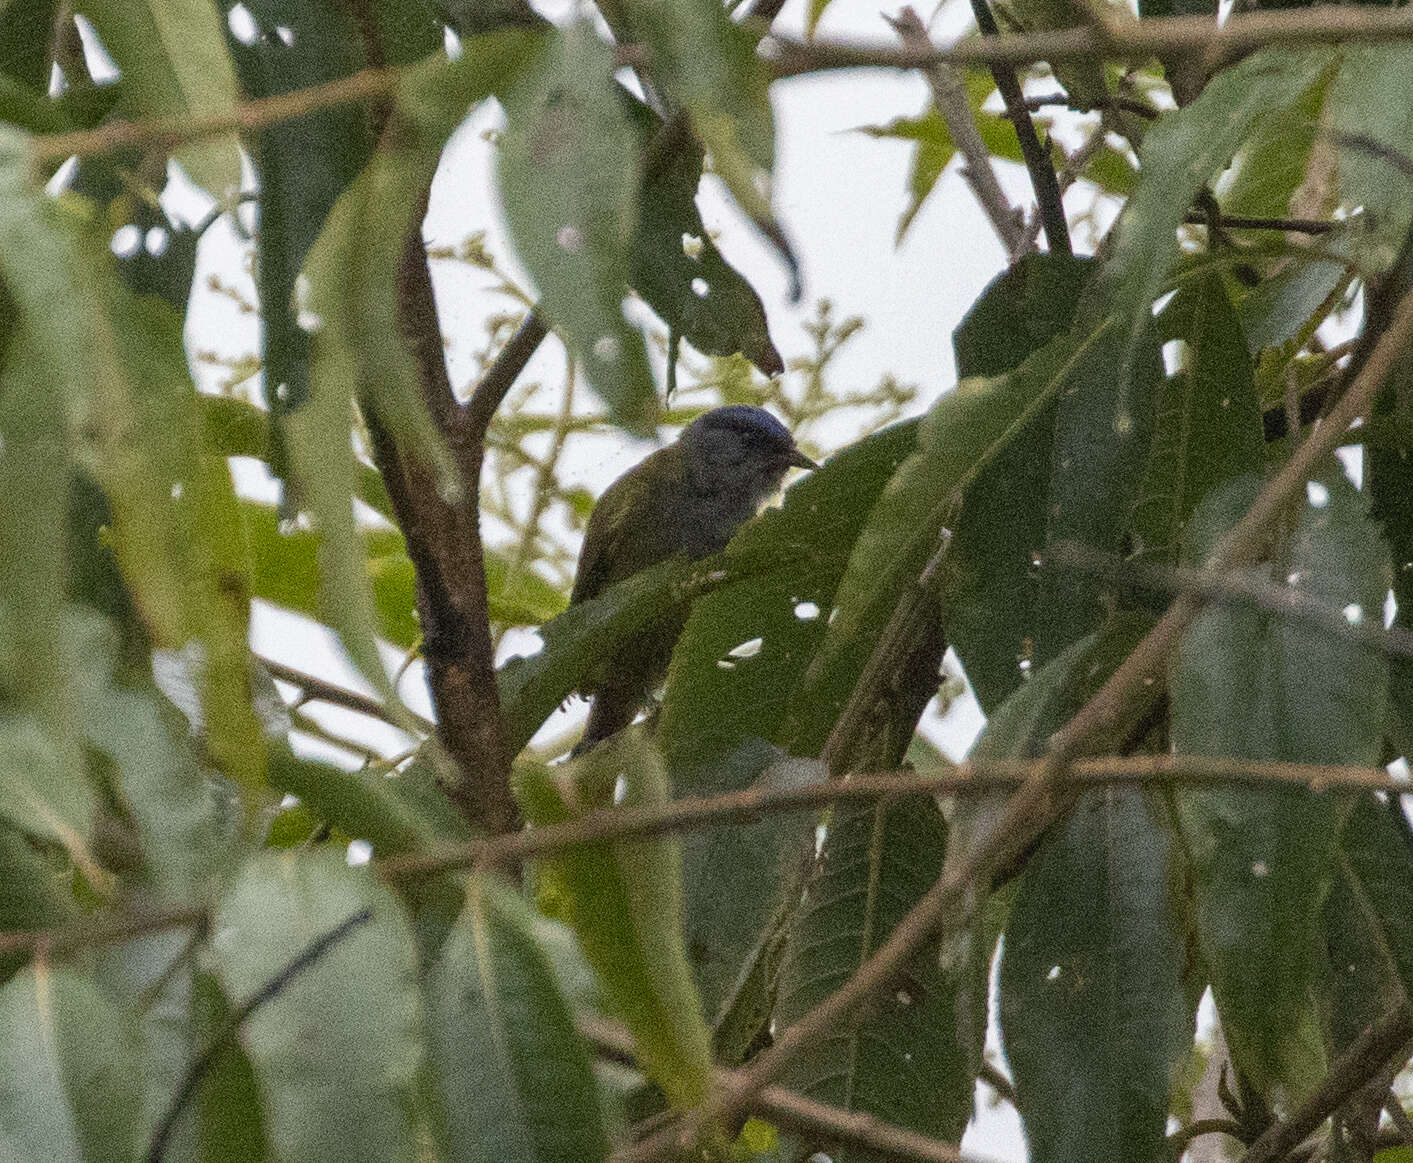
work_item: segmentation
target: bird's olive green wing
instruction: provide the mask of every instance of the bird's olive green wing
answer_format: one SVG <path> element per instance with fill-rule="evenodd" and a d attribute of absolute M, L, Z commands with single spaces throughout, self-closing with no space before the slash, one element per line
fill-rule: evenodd
<path fill-rule="evenodd" d="M 613 483 L 600 498 L 590 516 L 571 594 L 571 604 L 592 599 L 608 586 L 679 552 L 684 542 L 680 496 L 683 479 L 680 448 L 670 446 L 655 453 Z"/>

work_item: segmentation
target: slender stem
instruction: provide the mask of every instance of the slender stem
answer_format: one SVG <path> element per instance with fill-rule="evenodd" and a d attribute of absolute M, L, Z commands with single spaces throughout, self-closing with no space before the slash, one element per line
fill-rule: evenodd
<path fill-rule="evenodd" d="M 1241 1159 L 1241 1163 L 1276 1163 L 1323 1123 L 1325 1119 L 1356 1091 L 1387 1065 L 1395 1061 L 1406 1061 L 1413 1038 L 1413 1018 L 1406 1007 L 1401 1007 L 1370 1026 L 1340 1056 L 1325 1078 L 1288 1118 L 1276 1123 L 1260 1136 Z"/>
<path fill-rule="evenodd" d="M 993 61 L 991 71 L 1004 102 L 1007 116 L 1013 124 L 1037 199 L 1037 207 L 1051 253 L 1072 254 L 1072 248 L 1060 188 L 1048 151 L 1039 140 L 1030 111 L 1026 107 L 1021 85 L 1014 65 Z M 991 38 L 1000 34 L 987 0 L 970 0 L 972 9 L 984 38 Z"/>
<path fill-rule="evenodd" d="M 481 864 L 489 867 L 549 856 L 571 847 L 608 840 L 639 838 L 754 821 L 766 815 L 818 809 L 830 804 L 865 801 L 910 794 L 967 795 L 1021 787 L 1047 764 L 1042 760 L 974 760 L 927 774 L 904 771 L 858 775 L 795 787 L 751 787 L 708 797 L 688 797 L 643 807 L 596 810 L 569 821 L 453 847 L 392 857 L 376 863 L 381 876 L 392 882 L 428 876 L 448 869 Z M 1373 790 L 1396 794 L 1413 794 L 1413 785 L 1380 769 L 1185 755 L 1135 755 L 1076 760 L 1063 775 L 1065 786 L 1085 787 L 1124 784 L 1198 785 L 1235 783 L 1256 786 L 1305 786 L 1317 790 Z"/>
<path fill-rule="evenodd" d="M 819 1102 L 795 1091 L 771 1085 L 753 1097 L 749 1108 L 783 1129 L 805 1134 L 825 1145 L 862 1148 L 869 1156 L 921 1163 L 968 1163 L 956 1146 L 880 1120 L 871 1115 Z M 627 1029 L 592 1015 L 580 1015 L 575 1021 L 580 1034 L 602 1054 L 631 1064 L 635 1059 L 635 1043 Z M 736 1072 L 719 1067 L 715 1072 L 719 1084 L 730 1086 Z"/>
<path fill-rule="evenodd" d="M 394 723 L 380 699 L 353 691 L 264 656 L 258 656 L 260 662 L 275 679 L 297 687 L 301 694 L 295 705 L 297 707 L 312 701 L 328 703 L 390 724 Z M 408 715 L 429 735 L 435 730 L 435 725 L 429 720 L 408 710 Z"/>
<path fill-rule="evenodd" d="M 944 62 L 936 62 L 922 70 L 932 93 L 933 101 L 964 161 L 961 174 L 989 219 L 1007 254 L 1008 261 L 1013 263 L 1032 248 L 1025 240 L 1020 213 L 1010 203 L 995 174 L 991 155 L 980 134 L 967 99 L 966 91 L 957 70 Z M 924 24 L 912 8 L 906 6 L 891 23 L 906 47 L 918 50 L 930 49 L 932 45 Z"/>
<path fill-rule="evenodd" d="M 240 1027 L 256 1009 L 272 1000 L 289 985 L 291 981 L 372 917 L 371 911 L 364 908 L 315 939 L 248 999 L 233 1011 L 205 1049 L 190 1065 L 155 1130 L 146 1157 L 147 1163 L 160 1163 L 166 1152 L 167 1144 L 181 1114 L 192 1098 L 198 1086 Z"/>

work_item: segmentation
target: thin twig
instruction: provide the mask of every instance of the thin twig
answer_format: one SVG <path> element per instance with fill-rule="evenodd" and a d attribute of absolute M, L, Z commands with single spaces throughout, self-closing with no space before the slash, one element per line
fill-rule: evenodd
<path fill-rule="evenodd" d="M 771 1085 L 752 1097 L 750 1109 L 783 1129 L 808 1135 L 811 1139 L 830 1146 L 862 1148 L 871 1156 L 920 1163 L 968 1163 L 956 1146 L 886 1122 L 871 1115 L 819 1102 L 795 1091 Z M 623 1027 L 592 1015 L 580 1015 L 575 1022 L 580 1034 L 600 1052 L 618 1061 L 635 1062 L 635 1045 L 631 1034 Z M 718 1067 L 714 1072 L 719 1084 L 729 1085 L 736 1072 Z"/>
<path fill-rule="evenodd" d="M 263 656 L 256 656 L 273 678 L 299 688 L 302 696 L 293 704 L 296 708 L 312 701 L 322 702 L 349 710 L 393 725 L 397 725 L 380 700 L 374 697 L 350 690 L 323 679 Z M 436 728 L 431 721 L 409 710 L 406 714 L 425 732 L 430 735 Z"/>
<path fill-rule="evenodd" d="M 1194 1138 L 1211 1134 L 1222 1134 L 1235 1139 L 1239 1142 L 1245 1143 L 1245 1128 L 1233 1119 L 1225 1118 L 1206 1118 L 1197 1120 L 1180 1128 L 1166 1137 L 1165 1145 L 1169 1158 L 1175 1161 L 1179 1161 Z"/>
<path fill-rule="evenodd" d="M 1383 1068 L 1399 1058 L 1406 1060 L 1413 1037 L 1413 1019 L 1406 1008 L 1400 1007 L 1365 1030 L 1340 1056 L 1324 1079 L 1290 1116 L 1266 1130 L 1242 1157 L 1241 1163 L 1276 1163 L 1314 1131 L 1347 1099 Z"/>
<path fill-rule="evenodd" d="M 1184 219 L 1188 225 L 1216 226 L 1232 229 L 1266 230 L 1317 235 L 1324 234 L 1341 227 L 1343 223 L 1333 220 L 1294 218 L 1259 217 L 1223 214 L 1216 215 L 1215 224 L 1211 215 L 1198 211 L 1191 211 Z"/>
<path fill-rule="evenodd" d="M 686 797 L 659 804 L 592 811 L 573 820 L 436 851 L 405 854 L 374 862 L 381 876 L 395 882 L 477 864 L 494 866 L 552 855 L 567 848 L 607 840 L 637 839 L 704 828 L 752 822 L 766 815 L 818 809 L 827 805 L 914 794 L 964 795 L 1018 788 L 1041 769 L 1046 760 L 972 760 L 928 774 L 905 771 L 858 775 L 802 786 L 768 787 L 758 785 L 707 797 Z M 1302 786 L 1318 790 L 1361 790 L 1413 795 L 1413 784 L 1380 769 L 1354 766 L 1318 765 L 1187 755 L 1100 756 L 1076 761 L 1063 774 L 1066 786 L 1086 787 L 1125 784 L 1193 785 L 1235 783 L 1256 786 Z"/>
<path fill-rule="evenodd" d="M 1102 575 L 1118 583 L 1145 588 L 1188 593 L 1204 600 L 1249 604 L 1278 615 L 1308 622 L 1335 637 L 1351 639 L 1393 656 L 1413 658 L 1413 631 L 1395 624 L 1386 628 L 1380 623 L 1380 610 L 1358 610 L 1352 621 L 1351 614 L 1293 586 L 1280 586 L 1255 577 L 1233 574 L 1219 576 L 1205 570 L 1129 560 L 1067 540 L 1054 545 L 1045 553 L 1045 563 Z"/>
<path fill-rule="evenodd" d="M 1023 107 L 1030 111 L 1037 111 L 1049 107 L 1065 107 L 1077 112 L 1087 113 L 1106 108 L 1133 113 L 1150 121 L 1160 116 L 1160 111 L 1141 99 L 1110 94 L 1102 106 L 1087 106 L 1076 103 L 1073 96 L 1058 91 L 1055 93 L 1024 97 Z"/>
<path fill-rule="evenodd" d="M 766 39 L 777 78 L 835 69 L 864 68 L 919 69 L 940 61 L 967 66 L 1100 59 L 1143 63 L 1157 54 L 1212 52 L 1219 62 L 1265 46 L 1413 38 L 1413 13 L 1408 10 L 1323 6 L 1317 8 L 1276 10 L 1234 14 L 1220 26 L 1207 16 L 1175 16 L 1120 23 L 972 38 L 929 52 L 883 44 L 816 39 L 804 42 L 773 33 Z"/>
<path fill-rule="evenodd" d="M 1030 111 L 1026 108 L 1023 91 L 1014 65 L 994 61 L 989 67 L 1005 106 L 1005 115 L 1012 122 L 1037 200 L 1038 217 L 1043 224 L 1050 252 L 1069 255 L 1072 250 L 1061 192 L 1049 153 L 1039 140 Z M 987 0 L 971 0 L 971 8 L 983 37 L 990 38 L 1000 34 Z"/>
<path fill-rule="evenodd" d="M 184 906 L 87 919 L 57 928 L 38 930 L 16 930 L 0 932 L 0 958 L 20 954 L 33 954 L 42 949 L 50 956 L 58 957 L 83 949 L 128 941 L 154 932 L 189 926 L 203 927 L 207 921 L 207 912 L 200 908 Z"/>
<path fill-rule="evenodd" d="M 980 134 L 968 102 L 965 88 L 956 69 L 942 61 L 922 69 L 931 92 L 934 104 L 963 160 L 961 174 L 989 219 L 1011 264 L 1033 247 L 1026 243 L 1020 211 L 1011 205 L 994 172 L 991 155 Z M 906 47 L 917 51 L 931 50 L 932 43 L 921 20 L 911 7 L 905 7 L 891 23 Z"/>
<path fill-rule="evenodd" d="M 291 981 L 372 917 L 371 910 L 363 908 L 311 942 L 245 1002 L 230 1013 L 226 1021 L 204 1050 L 189 1066 L 156 1128 L 146 1155 L 147 1163 L 161 1163 L 170 1136 L 182 1112 L 190 1101 L 200 1083 L 238 1030 L 256 1009 L 272 1000 L 289 985 Z"/>

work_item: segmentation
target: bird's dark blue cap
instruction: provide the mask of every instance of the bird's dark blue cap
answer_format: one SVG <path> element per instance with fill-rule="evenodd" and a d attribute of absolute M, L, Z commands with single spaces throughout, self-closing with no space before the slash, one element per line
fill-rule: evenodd
<path fill-rule="evenodd" d="M 813 469 L 819 467 L 796 448 L 792 434 L 775 416 L 761 408 L 742 404 L 734 404 L 716 408 L 702 415 L 694 422 L 694 426 L 723 429 L 752 434 L 769 442 L 787 454 L 788 463 L 801 468 Z"/>
<path fill-rule="evenodd" d="M 716 408 L 703 415 L 695 422 L 703 427 L 721 428 L 754 433 L 767 438 L 785 447 L 793 446 L 793 438 L 787 428 L 775 417 L 763 409 L 751 405 L 735 404 Z"/>

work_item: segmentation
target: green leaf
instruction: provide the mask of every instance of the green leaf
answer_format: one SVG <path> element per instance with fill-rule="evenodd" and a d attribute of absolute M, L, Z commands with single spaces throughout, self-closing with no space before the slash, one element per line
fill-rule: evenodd
<path fill-rule="evenodd" d="M 281 1160 L 411 1160 L 417 1156 L 412 1120 L 415 1081 L 423 1060 L 421 1016 L 413 938 L 399 902 L 369 869 L 348 868 L 339 852 L 258 853 L 245 863 L 219 906 L 214 923 L 216 967 L 228 997 L 239 1004 L 266 986 L 311 944 L 365 908 L 373 918 L 295 975 L 276 996 L 254 1010 L 241 1028 L 241 1040 L 254 1068 L 263 1099 L 270 1143 Z"/>
<path fill-rule="evenodd" d="M 598 976 L 610 1009 L 633 1032 L 641 1064 L 677 1108 L 699 1106 L 712 1089 L 710 1039 L 683 945 L 682 871 L 679 841 L 671 836 L 650 839 L 576 846 L 539 864 L 539 886 L 548 911 L 573 927 L 585 955 Z M 568 822 L 583 810 L 608 807 L 616 800 L 627 806 L 661 803 L 669 798 L 668 776 L 655 747 L 637 731 L 625 731 L 567 766 L 555 769 L 563 785 L 538 766 L 525 771 L 518 790 L 526 815 L 534 825 Z M 619 779 L 625 792 L 621 798 L 614 794 Z"/>
<path fill-rule="evenodd" d="M 719 0 L 621 0 L 621 28 L 647 45 L 652 53 L 652 76 L 689 113 L 694 134 L 711 157 L 713 169 L 737 203 L 778 250 L 791 269 L 792 279 L 798 280 L 795 262 L 771 207 L 770 187 L 774 165 L 774 123 L 768 88 L 771 79 L 768 64 L 757 54 L 757 34 L 733 21 Z M 612 3 L 609 11 L 619 10 L 619 3 Z"/>
<path fill-rule="evenodd" d="M 1219 196 L 1222 208 L 1226 214 L 1262 217 L 1283 217 L 1290 213 L 1292 195 L 1308 179 L 1312 150 L 1320 132 L 1320 119 L 1331 91 L 1327 76 L 1287 107 L 1273 111 L 1273 115 L 1262 119 L 1257 130 L 1239 152 L 1234 162 L 1235 174 Z"/>
<path fill-rule="evenodd" d="M 703 223 L 695 200 L 702 173 L 703 153 L 680 121 L 663 124 L 646 107 L 624 96 L 636 125 L 644 161 L 630 271 L 631 284 L 661 318 L 702 353 L 723 357 L 739 352 L 768 375 L 784 371 L 784 364 L 771 341 L 763 305 L 748 281 L 724 259 Z"/>
<path fill-rule="evenodd" d="M 1340 202 L 1347 210 L 1363 209 L 1353 226 L 1356 252 L 1360 265 L 1369 275 L 1377 274 L 1394 266 L 1413 219 L 1413 196 L 1407 174 L 1393 160 L 1413 156 L 1413 117 L 1399 97 L 1413 86 L 1413 53 L 1404 44 L 1343 45 L 1341 66 L 1329 92 L 1330 130 L 1338 144 L 1337 179 Z"/>
<path fill-rule="evenodd" d="M 293 298 L 296 278 L 331 206 L 364 165 L 374 146 L 367 111 L 359 104 L 330 106 L 265 127 L 251 142 L 251 158 L 259 177 L 260 245 L 256 272 L 263 323 L 261 355 L 265 398 L 276 427 L 271 463 L 276 476 L 284 476 L 283 421 L 285 414 L 302 406 L 309 395 L 308 336 L 298 323 Z M 365 64 L 359 33 L 349 8 L 339 0 L 302 0 L 296 7 L 263 0 L 245 5 L 255 22 L 258 36 L 248 45 L 229 35 L 227 43 L 244 94 L 251 98 L 270 97 L 350 76 Z M 285 44 L 276 28 L 287 28 L 291 44 Z"/>
<path fill-rule="evenodd" d="M 608 1153 L 589 1056 L 575 1030 L 572 1014 L 534 932 L 532 915 L 516 893 L 499 881 L 477 873 L 468 885 L 466 910 L 446 944 L 428 982 L 428 1012 L 447 1123 L 445 1150 L 449 1159 L 471 1163 L 543 1163 L 600 1160 Z"/>
<path fill-rule="evenodd" d="M 1314 1005 L 1316 936 L 1324 884 L 1332 873 L 1335 807 L 1329 797 L 1299 788 L 1277 790 L 1229 786 L 1176 793 L 1184 844 L 1192 860 L 1198 938 L 1234 1059 L 1260 1087 L 1283 1085 L 1292 1093 L 1302 1094 L 1320 1078 L 1323 1055 Z M 1377 652 L 1359 642 L 1244 606 L 1223 605 L 1201 614 L 1184 637 L 1171 674 L 1172 742 L 1177 753 L 1321 763 L 1373 764 L 1378 755 L 1387 680 L 1386 662 Z M 1325 504 L 1302 506 L 1281 569 L 1305 592 L 1360 616 L 1378 617 L 1388 582 L 1388 559 L 1364 512 L 1364 499 L 1337 473 L 1311 490 Z M 1218 534 L 1244 511 L 1260 482 L 1245 476 L 1220 489 L 1199 509 L 1190 526 L 1188 559 L 1200 563 Z M 1260 568 L 1252 576 L 1269 578 L 1270 569 Z"/>
<path fill-rule="evenodd" d="M 6 1080 L 0 1091 L 0 1150 L 7 1158 L 90 1163 L 132 1159 L 136 1148 L 136 1116 L 141 1097 L 138 1040 L 123 1016 L 89 979 L 68 968 L 54 968 L 43 962 L 12 979 L 0 992 L 0 1076 Z"/>
<path fill-rule="evenodd" d="M 203 1077 L 195 1101 L 201 1163 L 262 1163 L 270 1157 L 260 1099 L 252 1064 L 237 1040 L 228 1040 Z M 207 1047 L 226 1032 L 230 1009 L 217 979 L 209 972 L 194 974 L 192 1006 L 192 1024 L 200 1046 Z"/>
<path fill-rule="evenodd" d="M 1036 625 L 1049 614 L 1037 561 L 1045 544 L 1053 447 L 1053 413 L 1051 409 L 1031 423 L 984 469 L 965 500 L 950 554 L 952 569 L 948 587 L 947 635 L 985 712 L 992 714 L 1035 666 Z M 959 377 L 994 376 L 1010 372 L 1036 351 L 1070 329 L 1080 297 L 1095 269 L 1093 260 L 1039 254 L 1026 256 L 989 285 L 953 334 Z"/>
<path fill-rule="evenodd" d="M 1157 1161 L 1167 1159 L 1164 1141 L 1172 1086 L 1191 1041 L 1193 1026 L 1180 977 L 1185 955 L 1180 906 L 1173 898 L 1176 854 L 1161 804 L 1138 789 L 1110 788 L 1088 792 L 1044 838 L 1025 866 L 1006 929 L 1000 981 L 1003 1040 L 1033 1161 L 1041 1163 L 1086 1157 Z"/>
<path fill-rule="evenodd" d="M 1266 48 L 1214 76 L 1190 104 L 1157 120 L 1143 139 L 1140 181 L 1120 220 L 1116 243 L 1091 307 L 1118 312 L 1130 337 L 1128 347 L 1115 371 L 1122 387 L 1134 372 L 1139 341 L 1150 322 L 1150 306 L 1160 293 L 1178 251 L 1177 230 L 1199 190 L 1226 167 L 1242 142 L 1316 86 L 1336 63 L 1338 50 L 1321 46 L 1301 49 Z"/>
<path fill-rule="evenodd" d="M 139 671 L 116 671 L 114 627 L 108 621 L 81 607 L 72 607 L 66 628 L 72 649 L 86 664 L 77 670 L 76 689 L 81 736 L 89 749 L 103 758 L 107 780 L 135 823 L 147 874 L 158 893 L 172 899 L 189 900 L 200 896 L 223 859 L 229 840 L 217 791 L 203 770 L 187 724 Z"/>
<path fill-rule="evenodd" d="M 233 116 L 237 95 L 236 75 L 226 50 L 222 13 L 214 0 L 86 0 L 82 15 L 89 19 L 124 76 L 119 111 L 128 118 L 213 118 Z M 233 134 L 222 138 L 193 143 L 179 149 L 177 156 L 193 179 L 219 197 L 240 184 L 240 168 Z"/>
<path fill-rule="evenodd" d="M 932 192 L 955 151 L 950 132 L 935 106 L 930 105 L 920 116 L 911 118 L 896 118 L 886 125 L 867 127 L 862 131 L 876 138 L 892 138 L 915 142 L 908 184 L 910 200 L 899 221 L 895 237 L 895 245 L 901 243 L 925 200 Z"/>
<path fill-rule="evenodd" d="M 785 1029 L 845 983 L 890 934 L 909 908 L 929 889 L 941 871 L 947 828 L 931 797 L 913 796 L 867 808 L 837 808 L 794 921 L 780 975 L 775 1023 Z M 915 955 L 891 992 L 869 1013 L 809 1045 L 794 1058 L 781 1081 L 815 1099 L 871 1115 L 950 1142 L 957 1140 L 970 1115 L 973 1079 L 956 1035 L 956 985 L 940 970 L 936 942 L 929 942 Z M 855 1150 L 829 1152 L 837 1163 L 870 1157 Z"/>
<path fill-rule="evenodd" d="M 66 870 L 45 858 L 22 832 L 7 826 L 0 826 L 0 930 L 44 929 L 58 926 L 73 918 L 76 909 Z M 0 957 L 0 985 L 28 961 L 27 955 L 18 953 Z"/>
<path fill-rule="evenodd" d="M 0 71 L 35 92 L 43 92 L 49 83 L 51 72 L 49 49 L 54 30 L 54 7 L 58 0 L 29 0 L 31 2 L 0 4 Z"/>
<path fill-rule="evenodd" d="M 501 198 L 516 251 L 536 283 L 545 315 L 563 334 L 596 392 L 608 403 L 617 421 L 636 433 L 649 432 L 658 408 L 641 334 L 626 322 L 621 308 L 629 273 L 639 177 L 635 134 L 614 87 L 614 53 L 585 20 L 557 30 L 504 99 L 509 124 L 501 143 L 498 171 Z"/>
<path fill-rule="evenodd" d="M 1369 944 L 1378 951 L 1377 964 L 1356 967 L 1364 972 L 1375 968 L 1380 976 L 1391 975 L 1398 984 L 1396 1001 L 1413 995 L 1413 842 L 1407 822 L 1397 818 L 1402 809 L 1401 801 L 1393 798 L 1383 804 L 1371 796 L 1361 796 L 1350 812 L 1341 835 L 1342 881 L 1351 884 L 1350 905 L 1358 912 L 1360 920 L 1378 934 Z M 1338 974 L 1349 962 L 1332 958 L 1331 965 Z M 1389 1007 L 1380 1006 L 1380 1015 Z"/>
<path fill-rule="evenodd" d="M 1298 259 L 1263 281 L 1240 298 L 1237 309 L 1250 351 L 1254 354 L 1265 348 L 1278 347 L 1289 342 L 1302 332 L 1313 315 L 1351 276 L 1345 263 L 1315 256 Z M 1335 242 L 1329 249 L 1337 255 L 1344 246 Z"/>
<path fill-rule="evenodd" d="M 1200 500 L 1215 488 L 1244 473 L 1261 471 L 1265 457 L 1262 414 L 1244 334 L 1219 277 L 1212 275 L 1181 288 L 1158 318 L 1161 339 L 1180 344 L 1178 369 L 1158 388 L 1154 435 L 1133 521 L 1135 553 L 1144 559 L 1176 564 L 1188 519 Z"/>

